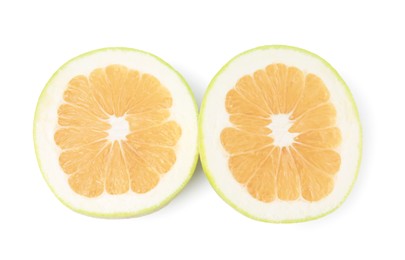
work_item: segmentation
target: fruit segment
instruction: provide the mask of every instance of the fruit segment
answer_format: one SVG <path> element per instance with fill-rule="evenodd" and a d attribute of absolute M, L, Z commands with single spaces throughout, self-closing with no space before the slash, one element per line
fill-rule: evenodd
<path fill-rule="evenodd" d="M 247 132 L 243 131 L 233 128 L 225 128 L 221 134 L 221 140 L 222 144 L 226 151 L 232 154 L 242 153 L 246 152 L 255 151 L 261 148 L 271 145 L 273 140 L 270 136 L 257 135 Z"/>
<path fill-rule="evenodd" d="M 338 127 L 332 127 L 330 128 L 320 129 L 316 130 L 308 131 L 301 134 L 295 138 L 295 141 L 304 145 L 321 148 L 326 148 L 333 149 L 333 148 L 338 146 L 341 142 L 341 133 Z"/>
<path fill-rule="evenodd" d="M 300 192 L 300 180 L 298 172 L 298 168 L 295 163 L 293 157 L 290 153 L 288 149 L 284 147 L 281 149 L 280 158 L 278 166 L 277 179 L 277 191 L 278 197 L 282 200 L 295 200 L 299 198 Z"/>
<path fill-rule="evenodd" d="M 257 199 L 264 202 L 271 202 L 277 198 L 276 187 L 277 180 L 276 173 L 277 173 L 278 149 L 273 149 L 270 153 L 266 155 L 263 162 L 257 167 L 253 173 L 252 178 L 248 181 L 247 185 L 247 189 L 252 196 Z"/>
<path fill-rule="evenodd" d="M 130 134 L 126 136 L 129 142 L 138 142 L 143 143 L 154 144 L 162 146 L 174 146 L 177 142 L 181 135 L 181 129 L 175 121 L 169 121 L 157 126 L 152 127 L 145 129 L 141 131 L 134 131 Z"/>
<path fill-rule="evenodd" d="M 102 194 L 104 190 L 104 186 L 106 172 L 109 168 L 109 160 L 105 159 L 109 157 L 111 145 L 106 143 L 104 146 L 97 150 L 93 150 L 89 155 L 85 157 L 87 161 L 81 160 L 81 164 L 76 163 L 76 171 L 69 176 L 68 182 L 73 191 L 81 195 L 88 197 L 96 197 Z M 67 158 L 74 163 L 79 161 L 82 154 L 73 154 L 71 158 Z"/>
<path fill-rule="evenodd" d="M 257 104 L 243 96 L 242 94 L 233 89 L 227 93 L 226 104 L 226 108 L 229 114 L 240 114 L 256 116 L 261 117 L 268 117 L 269 113 L 261 107 L 257 105 Z"/>
<path fill-rule="evenodd" d="M 306 111 L 300 117 L 296 119 L 294 125 L 290 129 L 291 132 L 296 132 L 301 133 L 306 131 L 320 129 L 334 126 L 336 118 L 336 112 L 332 104 L 327 103 Z"/>
<path fill-rule="evenodd" d="M 337 149 L 341 143 L 341 135 L 340 130 L 336 125 L 336 111 L 334 106 L 329 100 L 330 94 L 322 79 L 312 73 L 308 74 L 295 67 L 291 67 L 278 63 L 269 65 L 262 70 L 258 70 L 251 75 L 244 75 L 227 94 L 225 104 L 232 127 L 223 128 L 220 138 L 223 147 L 230 157 L 228 162 L 229 168 L 233 176 L 240 184 L 245 186 L 250 195 L 263 202 L 270 202 L 276 199 L 288 201 L 293 201 L 301 198 L 308 201 L 318 201 L 331 193 L 334 186 L 334 176 L 340 169 L 341 159 Z M 289 118 L 285 121 L 275 122 L 276 118 Z"/>
<path fill-rule="evenodd" d="M 170 116 L 170 112 L 166 109 L 159 109 L 157 110 L 153 110 L 146 112 L 134 114 L 127 114 L 126 117 L 127 122 L 128 120 L 129 127 L 132 132 L 139 131 L 147 130 L 149 128 L 157 126 L 161 124 L 166 121 L 169 117 Z"/>
<path fill-rule="evenodd" d="M 231 156 L 228 163 L 230 169 L 234 177 L 238 182 L 242 184 L 246 184 L 252 177 L 256 171 L 258 171 L 260 167 L 262 167 L 269 154 L 272 153 L 275 148 L 274 146 L 265 147 L 261 149 L 247 153 L 236 155 Z"/>
<path fill-rule="evenodd" d="M 137 93 L 135 95 L 132 100 L 133 104 L 126 112 L 128 114 L 136 114 L 141 113 L 163 109 L 169 109 L 172 105 L 172 100 L 171 95 L 167 89 L 161 85 L 159 81 L 153 76 L 148 74 L 143 74 L 140 80 L 136 89 Z"/>
<path fill-rule="evenodd" d="M 248 75 L 243 77 L 236 83 L 235 90 L 243 97 L 249 102 L 256 105 L 260 110 L 265 111 L 266 115 L 270 113 L 270 110 L 265 99 L 262 94 L 260 89 L 256 86 L 254 81 L 252 77 Z"/>
<path fill-rule="evenodd" d="M 90 128 L 85 130 L 80 128 L 71 127 L 67 128 L 62 128 L 56 131 L 54 138 L 56 143 L 60 148 L 64 149 L 77 148 L 81 146 L 90 144 L 101 140 L 107 137 L 108 135 L 106 132 L 94 130 Z M 85 132 L 85 134 L 82 133 Z"/>
<path fill-rule="evenodd" d="M 74 104 L 76 109 L 80 109 L 82 113 L 85 113 L 97 118 L 108 119 L 108 116 L 97 102 L 93 94 L 93 90 L 91 86 L 88 78 L 82 75 L 80 75 L 71 79 L 69 83 L 67 88 L 64 93 L 64 99 L 68 104 Z M 64 106 L 60 106 L 59 110 L 62 110 Z M 61 111 L 60 115 L 61 114 L 65 114 L 65 111 Z M 72 109 L 72 106 L 66 106 L 68 107 Z"/>
<path fill-rule="evenodd" d="M 323 103 L 328 101 L 330 96 L 329 92 L 321 79 L 317 76 L 313 74 L 308 74 L 305 78 L 305 85 L 302 94 L 297 103 L 296 108 L 292 112 L 291 119 L 295 119 L 310 109 Z"/>
<path fill-rule="evenodd" d="M 71 149 L 67 149 L 62 152 L 59 157 L 59 163 L 61 167 L 65 173 L 70 174 L 76 173 L 79 169 L 90 168 L 93 161 L 100 153 L 100 151 L 104 151 L 104 148 L 109 144 L 105 141 L 99 141 L 93 143 L 81 146 L 76 147 Z"/>
<path fill-rule="evenodd" d="M 319 170 L 327 174 L 335 174 L 339 170 L 340 164 L 340 155 L 335 151 L 331 149 L 314 149 L 310 147 L 306 147 L 298 144 L 294 144 L 293 147 L 298 154 L 296 157 L 301 156 L 301 158 L 307 162 L 307 163 L 312 165 Z"/>
<path fill-rule="evenodd" d="M 55 142 L 60 149 L 59 163 L 61 168 L 68 176 L 68 183 L 74 192 L 87 197 L 96 197 L 105 192 L 112 195 L 123 194 L 129 192 L 144 193 L 149 191 L 157 185 L 161 175 L 167 173 L 176 162 L 176 145 L 182 134 L 182 130 L 176 121 L 169 120 L 172 103 L 171 93 L 154 76 L 129 69 L 124 66 L 115 64 L 93 70 L 88 77 L 84 75 L 79 75 L 71 79 L 64 93 L 64 103 L 59 106 L 58 113 L 58 122 L 59 126 L 54 135 Z"/>
<path fill-rule="evenodd" d="M 143 155 L 135 152 L 140 150 L 139 148 L 134 150 L 137 147 L 133 147 L 128 143 L 124 143 L 123 148 L 126 160 L 126 165 L 130 180 L 131 184 L 131 190 L 137 193 L 144 193 L 154 188 L 158 184 L 160 176 L 160 172 L 164 173 L 175 162 L 175 158 L 170 161 L 161 164 L 166 165 L 166 169 L 148 167 L 148 161 L 145 161 Z M 167 161 L 167 156 L 163 155 L 162 154 L 162 158 L 166 158 Z"/>
<path fill-rule="evenodd" d="M 266 67 L 265 71 L 267 75 L 268 81 L 267 85 L 262 87 L 269 89 L 271 94 L 267 96 L 273 97 L 271 102 L 270 100 L 269 102 L 273 108 L 273 114 L 285 113 L 286 104 L 286 100 L 285 96 L 286 92 L 287 72 L 287 67 L 283 64 L 273 64 Z"/>
<path fill-rule="evenodd" d="M 105 182 L 106 190 L 109 194 L 122 194 L 128 192 L 129 188 L 129 174 L 128 174 L 124 158 L 123 157 L 120 145 L 117 141 L 114 141 L 112 147 L 110 151 L 110 162 L 106 172 L 106 178 Z"/>
<path fill-rule="evenodd" d="M 253 134 L 267 135 L 271 133 L 271 130 L 266 126 L 272 122 L 269 118 L 260 118 L 255 116 L 251 116 L 242 114 L 232 114 L 229 119 L 235 126 L 240 129 L 249 132 Z"/>

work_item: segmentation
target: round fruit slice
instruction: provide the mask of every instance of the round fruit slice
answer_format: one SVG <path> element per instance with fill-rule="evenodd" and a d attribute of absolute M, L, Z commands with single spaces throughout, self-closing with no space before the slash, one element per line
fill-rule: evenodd
<path fill-rule="evenodd" d="M 205 95 L 202 105 L 199 124 L 200 132 L 199 140 L 201 161 L 205 172 L 212 186 L 223 199 L 240 212 L 254 219 L 271 222 L 298 222 L 318 218 L 336 209 L 344 200 L 350 191 L 356 178 L 361 158 L 361 129 L 357 109 L 347 86 L 334 69 L 324 60 L 316 55 L 301 49 L 285 46 L 263 46 L 240 54 L 225 65 L 212 80 Z"/>
<path fill-rule="evenodd" d="M 50 79 L 39 98 L 34 123 L 34 139 L 37 158 L 45 180 L 59 199 L 66 205 L 76 211 L 89 215 L 105 217 L 128 217 L 149 213 L 165 205 L 183 188 L 194 172 L 198 156 L 197 147 L 197 107 L 191 91 L 184 79 L 169 65 L 154 55 L 138 50 L 123 48 L 107 48 L 86 53 L 67 62 Z"/>

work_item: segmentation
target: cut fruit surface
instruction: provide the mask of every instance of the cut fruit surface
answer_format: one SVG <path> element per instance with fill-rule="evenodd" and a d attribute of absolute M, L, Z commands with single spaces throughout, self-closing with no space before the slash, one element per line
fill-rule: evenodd
<path fill-rule="evenodd" d="M 71 60 L 61 67 L 50 80 L 42 93 L 38 103 L 34 125 L 34 138 L 37 157 L 45 179 L 58 198 L 65 204 L 77 211 L 94 216 L 117 217 L 134 216 L 150 212 L 163 206 L 184 187 L 194 171 L 197 159 L 197 115 L 196 104 L 189 88 L 182 77 L 167 64 L 155 56 L 138 50 L 122 48 L 107 48 L 85 54 Z"/>
<path fill-rule="evenodd" d="M 272 222 L 293 222 L 314 219 L 331 212 L 340 205 L 348 194 L 356 178 L 361 156 L 361 129 L 356 108 L 348 88 L 334 69 L 320 57 L 301 49 L 285 46 L 265 46 L 248 51 L 236 57 L 223 67 L 211 82 L 203 100 L 200 117 L 200 154 L 205 173 L 218 194 L 231 205 L 244 214 L 256 219 Z"/>

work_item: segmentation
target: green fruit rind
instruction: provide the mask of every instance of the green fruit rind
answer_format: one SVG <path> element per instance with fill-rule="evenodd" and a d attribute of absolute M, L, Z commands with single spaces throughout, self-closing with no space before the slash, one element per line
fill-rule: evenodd
<path fill-rule="evenodd" d="M 234 57 L 223 66 L 210 82 L 202 100 L 198 123 L 199 132 L 198 143 L 200 158 L 203 170 L 207 178 L 217 194 L 227 203 L 236 210 L 242 214 L 252 219 L 264 222 L 275 223 L 294 223 L 305 222 L 321 218 L 333 212 L 341 206 L 347 198 L 351 192 L 358 177 L 362 158 L 362 130 L 359 113 L 352 94 L 349 88 L 345 82 L 335 69 L 324 59 L 316 54 L 301 48 L 284 45 L 263 45 L 243 52 Z M 359 153 L 359 157 L 355 174 L 353 181 L 347 192 L 341 201 L 337 205 L 337 206 L 328 211 L 313 217 L 283 220 L 271 220 L 258 217 L 250 214 L 246 211 L 240 208 L 224 195 L 220 188 L 217 185 L 214 180 L 213 175 L 207 164 L 207 158 L 205 152 L 203 125 L 203 121 L 207 99 L 211 90 L 219 75 L 223 73 L 233 61 L 242 56 L 258 50 L 266 50 L 269 49 L 286 49 L 293 50 L 304 53 L 319 60 L 330 69 L 343 86 L 346 92 L 346 95 L 349 99 L 352 105 L 355 116 L 359 124 L 359 143 L 358 147 Z"/>
<path fill-rule="evenodd" d="M 191 169 L 187 177 L 177 190 L 175 191 L 158 204 L 138 211 L 130 212 L 100 213 L 85 210 L 75 207 L 61 198 L 48 180 L 45 173 L 44 174 L 42 163 L 39 157 L 39 149 L 36 142 L 36 123 L 40 112 L 41 103 L 49 86 L 50 82 L 52 82 L 65 67 L 73 61 L 96 53 L 111 50 L 115 50 L 135 52 L 146 54 L 156 59 L 175 73 L 181 80 L 184 85 L 187 89 L 194 105 L 194 110 L 197 116 L 198 114 L 198 106 L 191 88 L 181 74 L 168 63 L 157 56 L 146 51 L 125 47 L 107 47 L 90 51 L 77 56 L 64 63 L 51 77 L 46 84 L 40 95 L 36 106 L 33 123 L 33 136 L 35 153 L 42 176 L 50 189 L 60 202 L 72 210 L 79 213 L 89 216 L 103 218 L 124 218 L 137 217 L 149 214 L 162 208 L 171 202 L 184 188 L 193 176 L 198 162 L 199 154 L 198 144 L 196 149 L 194 152 L 195 154 Z M 198 143 L 198 136 L 196 141 Z"/>

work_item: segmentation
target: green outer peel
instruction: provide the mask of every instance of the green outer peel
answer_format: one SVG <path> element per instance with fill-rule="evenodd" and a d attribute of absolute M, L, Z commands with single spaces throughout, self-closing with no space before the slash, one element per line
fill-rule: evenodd
<path fill-rule="evenodd" d="M 199 141 L 198 145 L 202 167 L 208 180 L 218 195 L 227 203 L 236 210 L 248 217 L 252 219 L 264 222 L 277 223 L 291 223 L 304 222 L 317 219 L 330 214 L 342 205 L 352 190 L 357 179 L 362 157 L 362 126 L 361 128 L 359 113 L 352 95 L 347 85 L 338 73 L 326 60 L 315 54 L 304 49 L 296 47 L 283 45 L 265 45 L 248 50 L 239 54 L 226 63 L 219 71 L 210 82 L 206 91 L 201 105 L 199 119 Z M 242 56 L 258 50 L 266 50 L 268 49 L 288 49 L 304 53 L 319 60 L 332 71 L 345 88 L 346 93 L 352 104 L 357 120 L 359 123 L 359 137 L 360 137 L 358 149 L 359 149 L 359 158 L 355 175 L 352 183 L 347 193 L 346 194 L 336 207 L 322 214 L 312 217 L 296 219 L 282 220 L 278 221 L 260 218 L 252 215 L 240 208 L 224 195 L 215 182 L 211 171 L 208 166 L 205 152 L 203 127 L 204 121 L 203 123 L 206 101 L 213 86 L 219 75 L 221 75 L 233 61 Z"/>
<path fill-rule="evenodd" d="M 193 102 L 196 115 L 198 115 L 198 106 L 193 93 L 190 87 L 182 75 L 170 65 L 159 57 L 148 52 L 132 48 L 122 47 L 106 47 L 108 48 L 103 48 L 84 53 L 71 59 L 62 65 L 52 76 L 48 81 L 41 93 L 35 110 L 33 131 L 34 147 L 37 160 L 42 175 L 48 186 L 61 203 L 76 212 L 89 216 L 105 218 L 127 218 L 145 215 L 153 212 L 165 206 L 185 187 L 192 177 L 198 162 L 198 145 L 195 153 L 194 160 L 187 179 L 182 183 L 178 189 L 158 204 L 138 211 L 132 212 L 101 213 L 84 210 L 73 206 L 62 199 L 51 185 L 48 180 L 43 170 L 42 164 L 38 154 L 39 154 L 38 148 L 36 142 L 36 123 L 40 110 L 40 105 L 42 100 L 49 85 L 58 74 L 62 70 L 70 63 L 74 60 L 88 56 L 98 52 L 113 50 L 143 53 L 156 59 L 174 72 L 181 80 L 188 91 Z M 196 141 L 198 143 L 198 137 Z"/>

